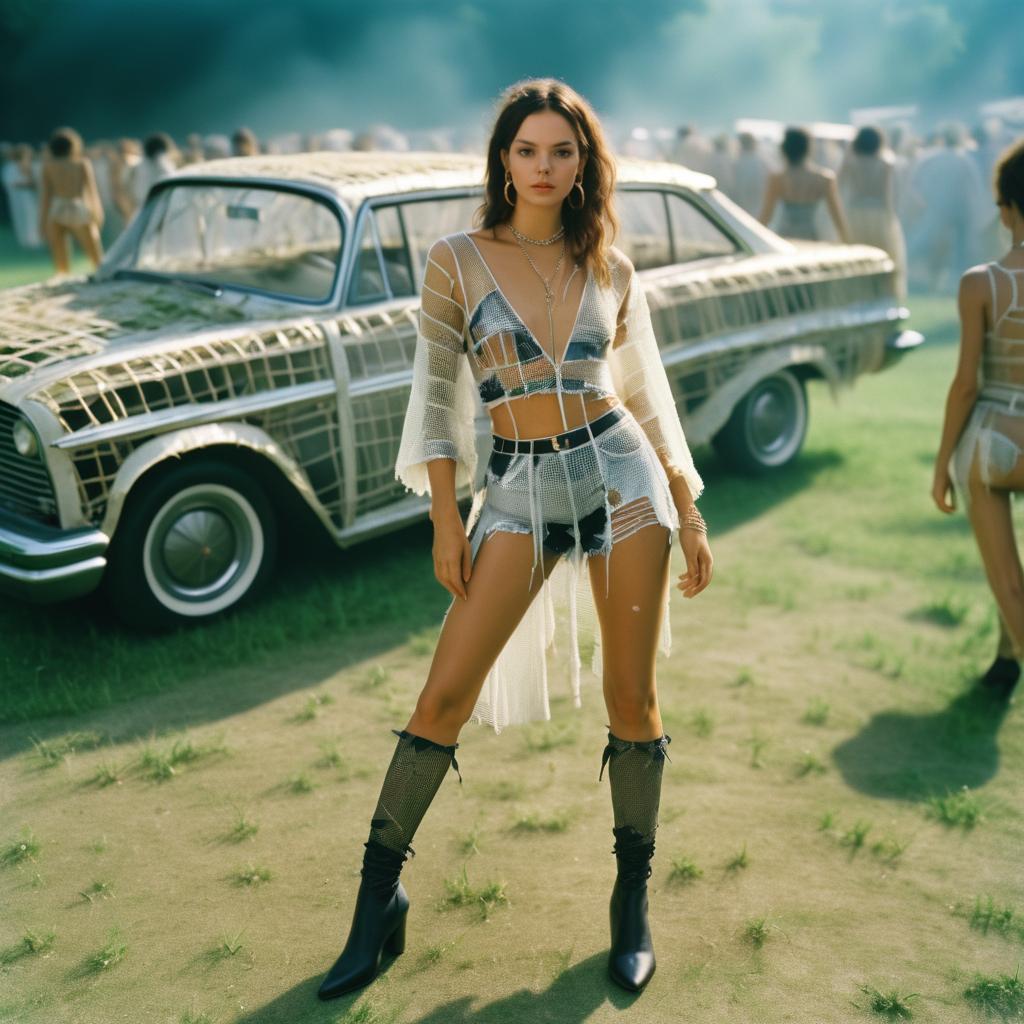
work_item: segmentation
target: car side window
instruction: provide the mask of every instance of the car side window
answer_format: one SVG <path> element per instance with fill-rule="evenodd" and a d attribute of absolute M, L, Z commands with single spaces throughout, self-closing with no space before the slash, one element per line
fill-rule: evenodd
<path fill-rule="evenodd" d="M 354 304 L 373 302 L 415 295 L 415 289 L 404 231 L 397 206 L 382 206 L 368 211 L 363 220 L 347 302 Z"/>
<path fill-rule="evenodd" d="M 428 251 L 437 239 L 460 230 L 467 230 L 471 227 L 474 212 L 482 202 L 482 195 L 467 195 L 406 202 L 402 204 L 401 209 L 417 291 L 421 286 Z"/>
<path fill-rule="evenodd" d="M 673 263 L 664 193 L 659 190 L 622 190 L 616 196 L 616 206 L 621 228 L 616 244 L 630 259 L 637 270 L 646 270 L 664 266 Z"/>
<path fill-rule="evenodd" d="M 348 299 L 351 304 L 367 303 L 416 296 L 421 288 L 428 250 L 439 237 L 470 227 L 475 209 L 480 205 L 481 196 L 467 195 L 390 203 L 373 207 L 364 219 Z"/>
<path fill-rule="evenodd" d="M 673 262 L 680 263 L 711 257 L 727 256 L 740 251 L 740 246 L 702 210 L 698 206 L 676 193 L 666 193 L 673 253 Z"/>

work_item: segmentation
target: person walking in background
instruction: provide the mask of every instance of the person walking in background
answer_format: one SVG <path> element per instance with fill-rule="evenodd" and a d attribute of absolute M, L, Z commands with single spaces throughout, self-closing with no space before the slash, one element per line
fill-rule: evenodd
<path fill-rule="evenodd" d="M 950 288 L 972 262 L 979 228 L 987 216 L 988 202 L 982 180 L 975 163 L 964 149 L 962 128 L 950 124 L 940 136 L 938 145 L 922 154 L 912 172 L 911 187 L 921 203 L 920 213 L 908 238 L 908 255 L 911 272 L 922 287 L 933 292 Z"/>
<path fill-rule="evenodd" d="M 40 227 L 38 188 L 34 172 L 32 147 L 26 144 L 19 144 L 12 147 L 2 167 L 2 184 L 8 199 L 12 227 L 18 244 L 24 248 L 37 249 L 44 245 L 44 236 Z"/>
<path fill-rule="evenodd" d="M 718 189 L 728 195 L 732 194 L 734 187 L 734 160 L 731 145 L 731 139 L 727 134 L 722 133 L 715 136 L 712 141 L 713 149 L 707 167 L 707 172 L 715 178 Z"/>
<path fill-rule="evenodd" d="M 250 156 L 259 155 L 260 151 L 259 143 L 255 134 L 250 128 L 240 127 L 234 133 L 231 138 L 231 155 L 236 156 Z"/>
<path fill-rule="evenodd" d="M 67 273 L 69 268 L 68 234 L 74 238 L 94 267 L 98 267 L 102 257 L 102 245 L 100 235 L 104 214 L 91 161 L 84 155 L 81 137 L 72 128 L 61 128 L 54 132 L 48 144 L 50 159 L 43 162 L 39 216 L 40 230 L 48 242 L 57 273 Z"/>
<path fill-rule="evenodd" d="M 120 138 L 111 155 L 111 184 L 115 207 L 123 226 L 130 220 L 134 212 L 135 206 L 131 195 L 130 182 L 132 172 L 141 159 L 141 149 L 136 139 Z"/>
<path fill-rule="evenodd" d="M 177 150 L 171 136 L 161 132 L 149 135 L 145 140 L 143 146 L 143 158 L 132 168 L 129 178 L 129 191 L 134 213 L 143 205 L 152 185 L 171 174 L 178 167 Z"/>
<path fill-rule="evenodd" d="M 185 147 L 182 153 L 182 164 L 188 164 L 195 163 L 204 161 L 206 158 L 201 135 L 197 133 L 190 133 L 186 138 L 186 142 Z"/>
<path fill-rule="evenodd" d="M 971 268 L 961 277 L 959 289 L 961 336 L 958 366 L 947 397 L 942 433 L 935 464 L 931 498 L 942 512 L 953 513 L 956 489 L 963 500 L 1000 615 L 1000 649 L 993 664 L 981 678 L 980 685 L 1001 697 L 1008 697 L 1018 680 L 1024 648 L 1024 574 L 1014 532 L 1011 495 L 1024 491 L 1024 189 L 1024 142 L 1022 138 L 1000 158 L 994 177 L 1000 220 L 1011 235 L 1011 247 L 1000 259 Z"/>
<path fill-rule="evenodd" d="M 895 207 L 895 172 L 894 161 L 885 149 L 885 136 L 879 127 L 862 127 L 855 137 L 840 169 L 838 177 L 840 192 L 847 216 L 850 241 L 883 248 L 892 258 L 895 268 L 896 294 L 902 301 L 906 296 L 906 245 Z"/>
<path fill-rule="evenodd" d="M 849 242 L 849 231 L 838 192 L 835 173 L 807 161 L 812 139 L 807 131 L 798 127 L 788 127 L 779 148 L 786 163 L 784 169 L 769 176 L 759 220 L 766 225 L 770 225 L 777 206 L 781 212 L 776 230 L 782 237 L 815 240 L 820 238 L 815 219 L 820 204 L 825 203 L 839 237 L 844 242 Z"/>
<path fill-rule="evenodd" d="M 769 163 L 759 151 L 757 139 L 750 132 L 743 132 L 738 135 L 739 150 L 733 169 L 732 192 L 727 193 L 736 203 L 753 216 L 757 216 L 761 208 L 770 171 Z"/>

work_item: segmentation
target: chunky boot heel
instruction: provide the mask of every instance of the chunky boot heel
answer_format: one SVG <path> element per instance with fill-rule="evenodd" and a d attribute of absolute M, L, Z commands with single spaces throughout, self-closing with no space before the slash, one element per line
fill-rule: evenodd
<path fill-rule="evenodd" d="M 646 842 L 634 828 L 627 826 L 613 831 L 616 838 L 615 851 L 618 863 L 618 874 L 610 901 L 611 943 L 608 964 L 609 973 L 613 981 L 629 991 L 640 992 L 650 980 L 657 968 L 648 918 L 648 897 L 646 881 L 651 872 L 649 861 L 653 854 L 654 840 Z"/>
<path fill-rule="evenodd" d="M 363 871 L 348 939 L 342 952 L 325 977 L 318 990 L 318 997 L 323 1000 L 332 999 L 369 984 L 380 971 L 382 957 L 385 951 L 397 954 L 405 950 L 405 924 L 410 900 L 397 876 L 406 856 L 371 840 L 366 843 Z"/>
<path fill-rule="evenodd" d="M 394 955 L 399 955 L 404 952 L 406 939 L 406 932 L 407 912 L 401 918 L 398 925 L 385 942 L 385 950 Z"/>

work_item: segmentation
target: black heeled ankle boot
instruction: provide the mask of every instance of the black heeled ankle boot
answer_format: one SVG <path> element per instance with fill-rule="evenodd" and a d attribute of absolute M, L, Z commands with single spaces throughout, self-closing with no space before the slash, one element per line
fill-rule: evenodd
<path fill-rule="evenodd" d="M 617 861 L 617 875 L 610 902 L 611 947 L 609 957 L 609 973 L 613 980 L 625 989 L 640 992 L 654 974 L 656 962 L 648 920 L 647 880 L 651 874 L 650 860 L 654 851 L 654 839 L 646 840 L 632 825 L 612 829 L 616 840 L 614 851 Z"/>
<path fill-rule="evenodd" d="M 383 953 L 401 954 L 404 950 L 409 899 L 398 877 L 406 857 L 404 853 L 393 850 L 373 840 L 365 842 L 362 874 L 348 939 L 341 954 L 324 979 L 318 991 L 319 998 L 327 1001 L 370 983 L 379 973 Z"/>

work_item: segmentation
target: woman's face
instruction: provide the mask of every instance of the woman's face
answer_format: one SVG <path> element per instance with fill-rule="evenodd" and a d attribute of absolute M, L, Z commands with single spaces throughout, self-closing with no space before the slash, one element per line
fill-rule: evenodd
<path fill-rule="evenodd" d="M 543 110 L 531 114 L 523 120 L 508 150 L 501 150 L 504 166 L 511 175 L 516 197 L 530 203 L 545 206 L 560 206 L 572 190 L 575 182 L 582 175 L 585 159 L 581 154 L 573 127 L 565 117 L 553 110 Z"/>

